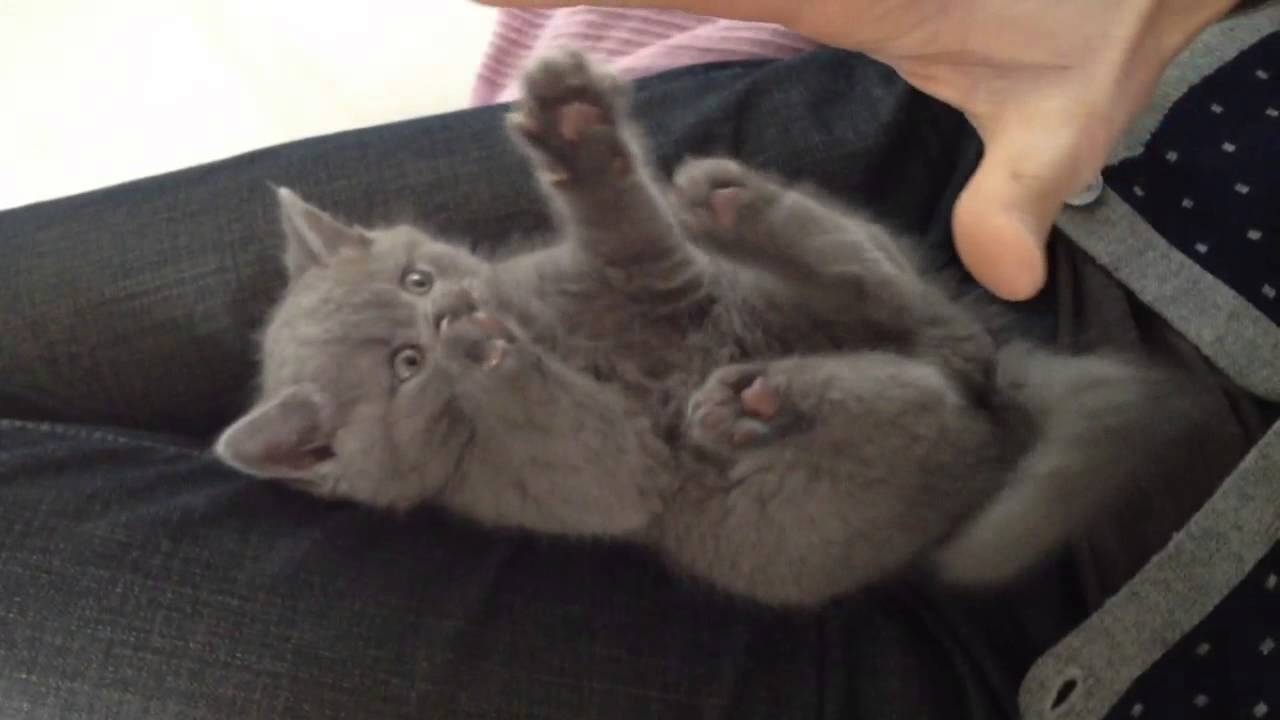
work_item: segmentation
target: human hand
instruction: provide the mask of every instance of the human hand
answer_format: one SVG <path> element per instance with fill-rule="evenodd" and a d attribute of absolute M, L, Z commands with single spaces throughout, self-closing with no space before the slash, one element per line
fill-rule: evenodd
<path fill-rule="evenodd" d="M 1197 34 L 1232 8 L 1236 0 L 894 0 L 604 0 L 587 4 L 676 9 L 698 14 L 776 23 L 824 43 L 863 52 L 893 67 L 908 83 L 964 112 L 984 142 L 984 158 L 956 202 L 952 220 L 958 253 L 973 276 L 993 293 L 1010 301 L 1031 298 L 1043 287 L 1047 274 L 1046 239 L 1063 202 L 1095 179 L 1112 148 L 1135 116 L 1144 109 L 1164 68 Z M 476 0 L 492 6 L 544 8 L 580 4 L 566 0 Z"/>

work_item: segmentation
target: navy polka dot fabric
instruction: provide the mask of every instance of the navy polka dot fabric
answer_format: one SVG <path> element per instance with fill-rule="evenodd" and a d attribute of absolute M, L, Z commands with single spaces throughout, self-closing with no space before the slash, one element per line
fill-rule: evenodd
<path fill-rule="evenodd" d="M 1270 34 L 1195 86 L 1175 104 L 1140 156 L 1122 162 L 1104 172 L 1106 183 L 1173 245 L 1275 322 L 1280 323 L 1280 33 Z M 1280 719 L 1280 548 L 1278 544 L 1208 616 L 1135 682 L 1108 715 L 1108 720 L 1205 718 Z"/>
<path fill-rule="evenodd" d="M 1280 546 L 1276 547 L 1223 602 L 1133 685 L 1108 716 L 1108 720 L 1179 720 L 1184 718 L 1260 720 L 1269 719 L 1280 720 Z"/>
<path fill-rule="evenodd" d="M 1141 155 L 1122 162 L 1103 173 L 1108 185 L 1177 248 L 1245 298 L 1273 321 L 1280 324 L 1280 33 L 1270 34 L 1195 86 L 1176 103 Z"/>

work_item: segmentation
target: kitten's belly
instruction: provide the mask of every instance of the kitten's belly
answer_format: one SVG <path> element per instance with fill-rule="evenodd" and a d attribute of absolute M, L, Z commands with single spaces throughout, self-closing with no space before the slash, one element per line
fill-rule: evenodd
<path fill-rule="evenodd" d="M 603 384 L 617 388 L 625 397 L 636 415 L 647 418 L 657 436 L 670 448 L 679 444 L 688 400 L 713 370 L 728 361 L 730 343 L 715 343 L 712 348 L 696 339 L 674 333 L 669 336 L 628 343 L 618 343 L 606 353 L 595 354 L 575 364 Z"/>
<path fill-rule="evenodd" d="M 624 360 L 615 365 L 616 374 L 610 382 L 620 388 L 637 412 L 648 417 L 657 435 L 670 447 L 679 444 L 685 417 L 686 408 L 691 395 L 703 383 L 713 366 L 711 362 L 689 362 L 694 358 L 687 358 L 685 363 L 660 365 L 647 364 L 643 366 Z"/>

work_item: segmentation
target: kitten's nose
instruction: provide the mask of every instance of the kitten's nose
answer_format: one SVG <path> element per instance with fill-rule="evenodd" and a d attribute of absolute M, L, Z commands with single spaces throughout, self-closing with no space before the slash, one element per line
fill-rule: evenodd
<path fill-rule="evenodd" d="M 476 312 L 477 307 L 474 295 L 466 288 L 460 285 L 450 285 L 442 287 L 437 287 L 430 309 L 430 319 L 437 332 L 441 330 L 444 323 L 449 322 Z"/>

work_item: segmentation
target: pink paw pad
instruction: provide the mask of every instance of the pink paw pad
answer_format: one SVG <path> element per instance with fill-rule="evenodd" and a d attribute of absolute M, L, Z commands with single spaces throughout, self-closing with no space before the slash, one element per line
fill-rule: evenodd
<path fill-rule="evenodd" d="M 752 384 L 739 394 L 743 408 L 749 416 L 763 420 L 769 420 L 777 414 L 781 405 L 781 399 L 778 393 L 768 385 L 763 376 L 756 378 Z"/>
<path fill-rule="evenodd" d="M 717 225 L 729 229 L 735 225 L 740 204 L 742 189 L 730 187 L 713 190 L 709 196 L 708 202 L 714 219 Z"/>
<path fill-rule="evenodd" d="M 584 133 L 605 123 L 605 112 L 600 107 L 583 102 L 572 102 L 565 105 L 560 111 L 558 119 L 558 128 L 560 135 L 570 142 L 576 142 L 581 139 Z"/>

